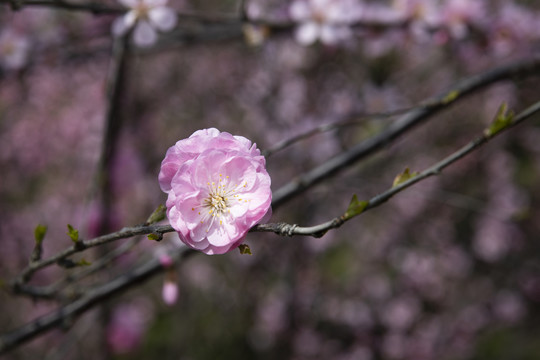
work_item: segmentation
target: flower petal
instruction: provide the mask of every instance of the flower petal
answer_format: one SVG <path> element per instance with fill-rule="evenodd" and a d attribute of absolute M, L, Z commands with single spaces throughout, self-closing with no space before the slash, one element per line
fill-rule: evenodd
<path fill-rule="evenodd" d="M 172 29 L 176 26 L 177 22 L 177 14 L 171 8 L 165 7 L 158 7 L 150 10 L 148 14 L 151 24 L 158 29 L 162 31 L 168 31 Z"/>
<path fill-rule="evenodd" d="M 154 28 L 146 21 L 139 21 L 136 25 L 134 31 L 134 42 L 139 46 L 144 47 L 152 45 L 157 41 L 157 34 Z"/>
<path fill-rule="evenodd" d="M 320 35 L 320 27 L 317 23 L 313 22 L 304 23 L 298 27 L 295 32 L 295 37 L 298 42 L 303 45 L 310 45 L 316 42 Z"/>

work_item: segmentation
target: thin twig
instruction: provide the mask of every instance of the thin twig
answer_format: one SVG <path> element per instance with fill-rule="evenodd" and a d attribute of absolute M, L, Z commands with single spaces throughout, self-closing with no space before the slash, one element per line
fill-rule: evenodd
<path fill-rule="evenodd" d="M 66 299 L 80 296 L 81 295 L 70 291 L 69 294 L 59 292 L 69 284 L 77 283 L 84 278 L 102 269 L 116 259 L 129 251 L 144 238 L 137 237 L 108 252 L 90 265 L 81 269 L 77 273 L 68 275 L 64 278 L 48 286 L 34 286 L 23 284 L 18 285 L 15 290 L 19 294 L 28 296 L 32 298 L 55 299 L 65 301 Z"/>
<path fill-rule="evenodd" d="M 157 258 L 152 259 L 140 265 L 109 282 L 101 286 L 95 288 L 87 292 L 85 296 L 65 306 L 50 314 L 41 317 L 19 328 L 0 337 L 0 354 L 4 353 L 46 331 L 63 323 L 68 319 L 73 319 L 87 310 L 107 299 L 127 289 L 132 286 L 137 285 L 148 279 L 153 275 L 163 271 L 163 267 Z M 190 253 L 185 247 L 175 249 L 169 254 L 173 259 L 177 259 Z"/>
<path fill-rule="evenodd" d="M 262 151 L 262 153 L 265 157 L 269 157 L 275 153 L 284 149 L 300 141 L 311 137 L 315 135 L 327 132 L 344 127 L 365 124 L 365 121 L 380 119 L 384 119 L 393 117 L 411 112 L 415 110 L 432 107 L 440 105 L 439 103 L 424 103 L 414 106 L 385 112 L 373 113 L 353 113 L 347 114 L 340 119 L 326 124 L 319 125 L 309 130 L 281 141 L 269 148 Z"/>
<path fill-rule="evenodd" d="M 98 246 L 118 240 L 132 237 L 140 235 L 145 235 L 153 233 L 161 234 L 174 231 L 170 225 L 139 225 L 141 226 L 126 227 L 116 232 L 108 234 L 84 241 L 80 240 L 78 246 L 74 245 L 48 258 L 31 264 L 24 269 L 15 281 L 15 286 L 27 282 L 36 271 L 45 267 L 53 264 L 60 260 L 68 257 L 74 254 L 85 250 L 89 248 Z"/>
<path fill-rule="evenodd" d="M 449 156 L 406 181 L 393 187 L 369 200 L 362 212 L 379 206 L 387 201 L 398 193 L 427 178 L 441 173 L 444 169 L 485 144 L 501 133 L 522 122 L 533 115 L 540 112 L 540 100 L 526 109 L 515 117 L 512 123 L 500 131 L 493 135 L 484 134 L 478 137 Z M 255 232 L 273 232 L 280 235 L 284 235 L 288 236 L 299 235 L 319 237 L 329 230 L 335 228 L 339 227 L 352 218 L 342 215 L 324 223 L 309 227 L 300 227 L 294 224 L 280 223 L 255 225 L 250 231 Z"/>
<path fill-rule="evenodd" d="M 278 207 L 290 199 L 346 168 L 361 159 L 378 151 L 435 114 L 467 96 L 498 81 L 507 80 L 513 77 L 530 75 L 540 72 L 540 57 L 529 59 L 497 68 L 461 81 L 450 90 L 436 96 L 427 103 L 437 104 L 427 108 L 416 109 L 390 125 L 386 130 L 358 144 L 346 152 L 339 154 L 331 159 L 308 172 L 298 176 L 294 179 L 273 193 L 273 208 Z"/>

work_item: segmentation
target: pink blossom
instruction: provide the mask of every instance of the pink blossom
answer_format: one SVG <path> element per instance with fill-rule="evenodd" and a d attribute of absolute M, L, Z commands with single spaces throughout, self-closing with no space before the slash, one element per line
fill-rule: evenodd
<path fill-rule="evenodd" d="M 112 351 L 116 354 L 125 354 L 133 351 L 142 343 L 148 327 L 153 315 L 152 305 L 145 299 L 140 299 L 131 303 L 118 305 L 113 311 L 111 321 L 107 327 L 107 341 Z"/>
<path fill-rule="evenodd" d="M 265 160 L 254 143 L 241 136 L 235 136 L 213 128 L 197 131 L 188 138 L 179 141 L 169 149 L 162 163 L 159 178 L 160 188 L 169 195 L 166 203 L 168 219 L 182 241 L 189 246 L 208 254 L 223 254 L 235 248 L 240 244 L 251 227 L 264 220 L 265 215 L 269 216 L 271 201 L 270 177 L 265 168 Z"/>
<path fill-rule="evenodd" d="M 361 11 L 360 5 L 355 0 L 295 0 L 290 7 L 290 14 L 293 20 L 300 22 L 295 34 L 296 40 L 303 45 L 310 45 L 319 40 L 324 44 L 328 45 L 332 45 L 344 40 L 352 35 L 350 25 L 359 18 Z"/>
<path fill-rule="evenodd" d="M 525 7 L 510 2 L 504 4 L 500 10 L 497 18 L 491 23 L 490 34 L 490 38 L 495 55 L 506 56 L 517 50 L 531 50 L 530 41 L 536 39 L 540 38 L 540 30 L 537 24 L 539 23 L 539 15 Z"/>
<path fill-rule="evenodd" d="M 178 298 L 178 286 L 176 282 L 166 279 L 163 285 L 162 292 L 162 297 L 164 302 L 168 305 L 174 305 L 176 302 Z"/>
<path fill-rule="evenodd" d="M 447 26 L 450 33 L 454 38 L 459 39 L 463 38 L 467 35 L 469 26 L 480 21 L 486 17 L 484 5 L 481 1 L 475 0 L 448 0 L 445 5 L 442 11 L 442 23 Z"/>
<path fill-rule="evenodd" d="M 439 21 L 439 6 L 437 3 L 430 0 L 393 0 L 393 7 L 402 18 L 408 19 L 421 22 L 429 26 L 435 26 Z"/>
<path fill-rule="evenodd" d="M 126 14 L 114 21 L 113 26 L 113 33 L 117 36 L 122 36 L 132 29 L 135 43 L 140 46 L 149 46 L 155 43 L 158 35 L 156 30 L 165 31 L 170 31 L 176 26 L 177 20 L 177 16 L 174 10 L 164 5 L 168 0 L 119 0 L 122 4 L 130 9 Z"/>
<path fill-rule="evenodd" d="M 411 33 L 419 40 L 426 40 L 430 37 L 429 33 L 431 29 L 440 25 L 440 11 L 439 6 L 436 2 L 429 0 L 393 0 L 393 6 L 401 18 L 408 19 L 410 22 Z"/>
<path fill-rule="evenodd" d="M 11 70 L 15 70 L 20 69 L 25 66 L 28 60 L 29 43 L 26 38 L 10 30 L 7 30 L 0 34 L 0 65 L 6 69 Z"/>
<path fill-rule="evenodd" d="M 174 263 L 174 259 L 168 254 L 164 252 L 160 254 L 159 253 L 158 258 L 160 263 L 164 268 L 168 268 L 172 266 Z"/>

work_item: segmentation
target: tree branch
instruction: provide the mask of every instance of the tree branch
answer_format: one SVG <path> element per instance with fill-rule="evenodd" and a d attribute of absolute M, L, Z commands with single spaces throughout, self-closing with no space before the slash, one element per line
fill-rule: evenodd
<path fill-rule="evenodd" d="M 60 260 L 79 252 L 83 251 L 89 248 L 109 243 L 116 240 L 128 238 L 139 235 L 145 235 L 153 233 L 161 233 L 161 234 L 174 231 L 170 225 L 139 225 L 141 226 L 126 227 L 117 232 L 108 234 L 84 241 L 81 240 L 78 246 L 74 245 L 48 258 L 31 264 L 24 269 L 15 281 L 14 286 L 27 282 L 36 271 L 50 265 L 55 263 Z"/>
<path fill-rule="evenodd" d="M 436 104 L 430 107 L 417 109 L 406 115 L 390 125 L 386 130 L 358 144 L 346 152 L 340 154 L 308 172 L 298 176 L 287 184 L 278 189 L 273 196 L 273 207 L 278 207 L 288 200 L 330 177 L 335 175 L 355 162 L 376 152 L 437 113 L 465 97 L 496 82 L 519 76 L 526 76 L 540 73 L 540 57 L 529 59 L 497 68 L 458 82 L 452 89 L 432 98 L 428 103 Z"/>
<path fill-rule="evenodd" d="M 123 291 L 148 279 L 153 275 L 165 270 L 157 258 L 153 258 L 141 265 L 105 284 L 89 291 L 85 296 L 61 308 L 54 312 L 39 318 L 15 330 L 0 337 L 0 354 L 4 353 L 46 331 L 52 328 L 63 324 L 66 320 L 74 318 L 96 305 L 109 298 Z M 172 258 L 176 260 L 191 253 L 186 247 L 176 249 L 169 254 Z"/>
<path fill-rule="evenodd" d="M 342 226 L 347 221 L 363 212 L 381 205 L 387 201 L 396 194 L 429 177 L 440 174 L 444 169 L 485 144 L 501 133 L 522 122 L 535 114 L 540 113 L 540 101 L 529 107 L 514 118 L 512 122 L 497 132 L 493 134 L 486 132 L 452 154 L 422 172 L 376 196 L 370 199 L 360 211 L 352 216 L 347 216 L 347 213 L 321 224 L 309 227 L 300 227 L 295 224 L 280 223 L 262 224 L 254 226 L 250 231 L 255 232 L 272 232 L 284 236 L 289 236 L 298 235 L 320 237 L 325 234 L 328 230 Z"/>

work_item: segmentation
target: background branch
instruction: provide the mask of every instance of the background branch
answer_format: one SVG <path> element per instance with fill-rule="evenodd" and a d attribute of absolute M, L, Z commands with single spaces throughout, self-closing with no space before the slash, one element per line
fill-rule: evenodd
<path fill-rule="evenodd" d="M 61 325 L 68 319 L 72 319 L 89 309 L 107 299 L 135 285 L 139 285 L 154 275 L 164 270 L 158 259 L 154 258 L 103 285 L 90 290 L 81 298 L 65 306 L 50 314 L 41 317 L 36 320 L 0 337 L 0 355 L 46 331 L 54 327 Z M 173 259 L 178 260 L 183 254 L 187 256 L 190 253 L 186 247 L 177 248 L 169 254 Z"/>
<path fill-rule="evenodd" d="M 298 176 L 294 179 L 274 192 L 272 206 L 275 208 L 322 181 L 332 176 L 361 159 L 378 151 L 426 120 L 431 116 L 448 107 L 457 101 L 476 92 L 496 82 L 520 76 L 527 76 L 540 73 L 540 58 L 536 57 L 494 69 L 458 82 L 450 91 L 446 91 L 430 100 L 435 106 L 415 110 L 393 123 L 384 131 L 358 144 L 347 151 L 336 156 L 308 172 Z"/>
<path fill-rule="evenodd" d="M 464 157 L 488 142 L 503 131 L 507 130 L 534 115 L 540 112 L 540 101 L 529 107 L 514 118 L 512 122 L 493 135 L 485 133 L 472 141 L 460 149 L 434 165 L 407 180 L 370 199 L 355 216 L 365 211 L 381 205 L 398 193 L 410 187 L 415 184 L 432 176 L 440 174 L 442 170 Z M 320 237 L 329 230 L 340 227 L 354 216 L 348 216 L 345 214 L 321 224 L 309 227 L 302 227 L 285 223 L 267 224 L 263 224 L 257 225 L 250 230 L 256 232 L 260 231 L 267 232 L 271 232 L 285 236 L 301 235 L 308 236 Z"/>

